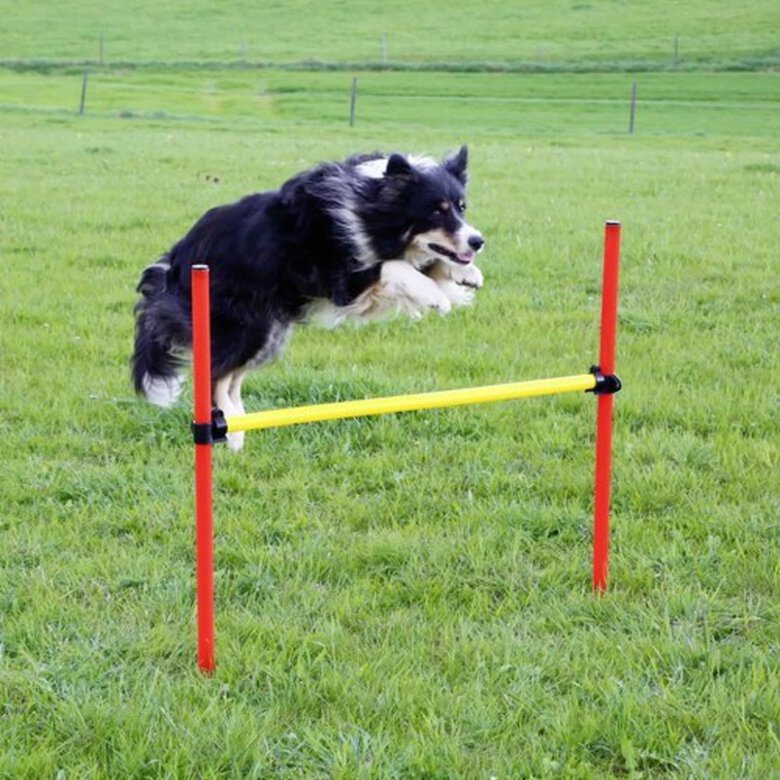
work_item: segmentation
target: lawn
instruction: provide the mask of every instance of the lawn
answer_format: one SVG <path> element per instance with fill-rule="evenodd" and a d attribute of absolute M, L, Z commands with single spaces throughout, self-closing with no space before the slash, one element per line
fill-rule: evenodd
<path fill-rule="evenodd" d="M 780 200 L 780 108 L 777 73 L 516 74 L 359 72 L 358 122 L 348 128 L 350 73 L 214 68 L 94 69 L 84 117 L 77 114 L 82 72 L 68 67 L 0 70 L 0 251 L 0 420 L 6 454 L 0 476 L 0 777 L 770 777 L 780 772 L 778 733 L 778 532 L 777 205 Z M 582 373 L 596 358 L 603 220 L 622 219 L 624 234 L 618 365 L 625 387 L 616 400 L 614 521 L 609 593 L 598 599 L 589 590 L 594 401 L 572 396 L 250 433 L 243 453 L 216 452 L 217 672 L 209 679 L 196 672 L 195 653 L 190 394 L 176 410 L 160 412 L 133 397 L 128 375 L 135 284 L 142 267 L 168 248 L 205 209 L 279 182 L 317 161 L 378 148 L 447 153 L 466 140 L 471 151 L 470 219 L 486 234 L 485 285 L 472 308 L 414 323 L 400 319 L 359 329 L 298 329 L 283 361 L 247 380 L 248 408 L 254 409 Z M 35 18 L 8 7 L 8 57 L 38 57 L 32 42 L 10 34 Z M 629 137 L 627 97 L 634 79 L 640 84 L 636 132 Z M 751 21 L 721 53 L 730 56 L 763 27 Z M 171 59 L 197 55 L 193 36 L 172 43 Z M 74 44 L 61 43 L 51 57 L 77 57 Z M 85 35 L 99 29 L 100 16 L 83 14 Z M 701 35 L 724 36 L 715 13 Z M 53 47 L 61 34 L 51 29 L 37 37 Z M 279 43 L 280 60 L 301 55 Z M 350 43 L 343 56 L 365 57 Z"/>
<path fill-rule="evenodd" d="M 101 58 L 108 63 L 298 62 L 303 61 L 388 63 L 409 66 L 443 62 L 457 68 L 480 63 L 553 65 L 563 63 L 618 67 L 643 63 L 658 67 L 674 66 L 677 37 L 677 59 L 682 67 L 728 63 L 733 67 L 759 62 L 776 63 L 780 55 L 776 33 L 780 17 L 775 0 L 752 0 L 739 4 L 718 0 L 698 0 L 686 4 L 665 0 L 649 4 L 640 0 L 533 0 L 511 8 L 502 0 L 484 0 L 476 5 L 396 0 L 382 8 L 366 0 L 342 0 L 325 8 L 316 0 L 273 0 L 255 5 L 229 0 L 216 4 L 202 0 L 173 5 L 141 0 L 102 2 L 98 8 L 87 0 L 65 0 L 54 8 L 48 3 L 18 3 L 1 1 L 3 61 L 97 61 Z"/>

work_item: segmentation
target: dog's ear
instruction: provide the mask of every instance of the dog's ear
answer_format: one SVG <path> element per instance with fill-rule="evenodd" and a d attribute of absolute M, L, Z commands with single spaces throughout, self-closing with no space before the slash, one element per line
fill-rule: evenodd
<path fill-rule="evenodd" d="M 466 185 L 468 178 L 467 168 L 468 160 L 468 149 L 466 145 L 463 145 L 458 152 L 445 159 L 443 164 L 445 169 L 463 184 Z"/>
<path fill-rule="evenodd" d="M 415 172 L 413 167 L 405 157 L 399 154 L 392 154 L 388 160 L 385 175 L 387 177 L 397 177 L 411 179 L 415 178 Z"/>

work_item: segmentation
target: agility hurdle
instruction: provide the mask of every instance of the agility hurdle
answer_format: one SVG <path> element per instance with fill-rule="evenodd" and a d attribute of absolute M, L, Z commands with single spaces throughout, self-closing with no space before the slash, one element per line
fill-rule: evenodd
<path fill-rule="evenodd" d="M 300 424 L 403 412 L 479 404 L 575 392 L 593 392 L 597 398 L 592 576 L 593 589 L 600 594 L 606 591 L 608 578 L 613 412 L 613 395 L 622 388 L 615 371 L 618 290 L 621 224 L 610 220 L 605 227 L 599 357 L 599 363 L 585 374 L 488 386 L 285 408 L 225 417 L 221 410 L 212 408 L 209 280 L 208 265 L 192 266 L 192 296 L 194 415 L 192 426 L 195 448 L 196 597 L 197 603 L 198 663 L 202 672 L 211 673 L 215 667 L 215 623 L 213 561 L 213 499 L 212 444 L 225 440 L 227 433 L 275 428 Z"/>

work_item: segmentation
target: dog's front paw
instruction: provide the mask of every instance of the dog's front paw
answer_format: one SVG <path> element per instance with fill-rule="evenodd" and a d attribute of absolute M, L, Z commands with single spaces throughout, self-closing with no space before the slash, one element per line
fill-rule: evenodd
<path fill-rule="evenodd" d="M 451 301 L 436 284 L 432 283 L 427 285 L 418 285 L 408 299 L 414 309 L 416 309 L 416 316 L 420 317 L 428 310 L 436 311 L 441 315 L 445 315 L 449 313 L 452 307 Z"/>
<path fill-rule="evenodd" d="M 399 308 L 413 317 L 419 318 L 428 310 L 433 310 L 443 315 L 447 314 L 451 309 L 452 305 L 448 297 L 444 294 L 435 281 L 419 272 L 404 261 L 386 261 L 382 267 L 381 276 L 383 295 L 396 303 Z"/>
<path fill-rule="evenodd" d="M 484 284 L 484 278 L 480 269 L 473 263 L 467 266 L 450 269 L 450 278 L 457 284 L 462 285 L 476 289 L 482 288 Z"/>
<path fill-rule="evenodd" d="M 453 306 L 468 306 L 472 304 L 475 294 L 475 288 L 457 283 L 450 279 L 445 279 L 438 282 L 439 288 Z"/>
<path fill-rule="evenodd" d="M 435 289 L 415 290 L 414 295 L 408 295 L 403 298 L 397 299 L 398 308 L 414 320 L 422 319 L 428 311 L 434 311 L 443 316 L 450 313 L 452 306 L 451 299 L 436 284 Z"/>

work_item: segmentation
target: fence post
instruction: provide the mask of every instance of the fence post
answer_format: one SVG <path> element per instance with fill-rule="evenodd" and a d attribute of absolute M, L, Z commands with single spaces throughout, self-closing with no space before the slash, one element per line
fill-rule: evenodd
<path fill-rule="evenodd" d="M 350 127 L 354 127 L 357 95 L 357 77 L 353 77 L 352 86 L 351 98 L 350 113 Z"/>
<path fill-rule="evenodd" d="M 634 134 L 635 118 L 636 107 L 637 89 L 637 83 L 635 80 L 632 84 L 630 107 L 629 134 Z"/>
<path fill-rule="evenodd" d="M 85 111 L 85 107 L 86 95 L 88 79 L 88 71 L 85 71 L 83 77 L 80 104 L 79 111 L 79 115 L 83 115 Z"/>

